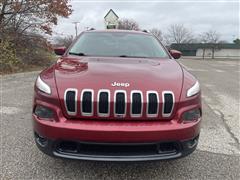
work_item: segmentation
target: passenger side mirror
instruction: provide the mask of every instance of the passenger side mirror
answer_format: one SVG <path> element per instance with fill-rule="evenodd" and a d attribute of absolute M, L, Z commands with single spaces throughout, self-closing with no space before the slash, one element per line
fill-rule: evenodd
<path fill-rule="evenodd" d="M 174 59 L 179 59 L 182 55 L 183 54 L 179 51 L 175 50 L 169 50 L 169 51 L 171 55 Z"/>
<path fill-rule="evenodd" d="M 55 54 L 60 56 L 64 55 L 65 51 L 66 51 L 66 47 L 56 47 L 58 48 L 54 48 L 54 50 Z"/>

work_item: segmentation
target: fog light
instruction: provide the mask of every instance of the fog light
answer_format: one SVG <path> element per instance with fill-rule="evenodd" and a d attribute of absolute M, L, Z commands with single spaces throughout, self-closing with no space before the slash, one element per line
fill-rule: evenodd
<path fill-rule="evenodd" d="M 41 118 L 53 118 L 53 111 L 52 110 L 48 108 L 43 106 L 37 105 L 35 109 L 34 114 Z"/>
<path fill-rule="evenodd" d="M 201 113 L 200 109 L 195 109 L 188 111 L 184 113 L 183 113 L 182 117 L 183 121 L 196 121 L 201 117 Z"/>
<path fill-rule="evenodd" d="M 35 139 L 38 144 L 43 147 L 46 147 L 48 142 L 46 138 L 42 137 L 38 134 L 35 132 L 34 135 L 35 135 Z"/>
<path fill-rule="evenodd" d="M 195 137 L 194 139 L 187 141 L 187 144 L 188 148 L 192 148 L 196 146 L 198 144 L 198 140 L 199 136 Z"/>

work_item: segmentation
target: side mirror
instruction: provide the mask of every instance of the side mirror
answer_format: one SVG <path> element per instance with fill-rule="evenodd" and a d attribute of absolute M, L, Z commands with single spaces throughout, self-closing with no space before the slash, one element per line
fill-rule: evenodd
<path fill-rule="evenodd" d="M 179 51 L 175 50 L 169 50 L 169 51 L 171 55 L 174 59 L 179 59 L 182 55 L 183 54 Z"/>
<path fill-rule="evenodd" d="M 66 47 L 56 47 L 58 48 L 54 48 L 54 50 L 55 54 L 60 56 L 64 55 L 65 51 L 66 51 Z"/>

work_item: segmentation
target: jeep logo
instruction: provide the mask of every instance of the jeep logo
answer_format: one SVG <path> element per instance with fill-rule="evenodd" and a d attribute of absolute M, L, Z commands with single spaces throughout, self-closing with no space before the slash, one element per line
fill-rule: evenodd
<path fill-rule="evenodd" d="M 131 85 L 128 83 L 122 83 L 115 82 L 111 83 L 111 86 L 116 87 L 129 87 Z"/>

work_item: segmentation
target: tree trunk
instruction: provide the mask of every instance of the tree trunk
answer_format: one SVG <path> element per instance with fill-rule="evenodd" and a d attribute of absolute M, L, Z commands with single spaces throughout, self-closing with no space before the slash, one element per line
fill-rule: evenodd
<path fill-rule="evenodd" d="M 212 59 L 214 59 L 215 48 L 213 46 L 212 51 Z"/>
<path fill-rule="evenodd" d="M 204 60 L 205 56 L 205 48 L 204 46 L 203 51 L 202 57 Z"/>

